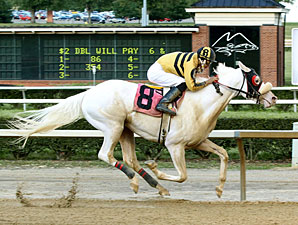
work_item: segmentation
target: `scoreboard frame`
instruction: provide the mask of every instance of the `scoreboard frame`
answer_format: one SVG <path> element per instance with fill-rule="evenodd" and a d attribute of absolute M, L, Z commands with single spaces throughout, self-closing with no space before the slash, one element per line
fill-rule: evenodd
<path fill-rule="evenodd" d="M 97 73 L 95 80 L 119 79 L 134 80 L 146 80 L 145 74 L 150 65 L 161 55 L 169 52 L 178 51 L 192 51 L 192 34 L 200 32 L 198 27 L 175 27 L 171 28 L 167 27 L 137 28 L 82 28 L 74 27 L 60 28 L 6 28 L 0 29 L 0 39 L 10 39 L 9 34 L 18 38 L 15 49 L 6 48 L 2 45 L 13 43 L 8 42 L 0 45 L 4 49 L 0 55 L 0 62 L 4 60 L 9 61 L 8 65 L 19 62 L 16 66 L 8 66 L 10 70 L 15 72 L 15 75 L 5 77 L 3 71 L 3 65 L 0 69 L 0 80 L 17 80 L 21 81 L 26 80 L 62 80 L 92 81 L 92 74 Z M 117 71 L 117 75 L 109 76 L 107 71 L 105 76 L 104 68 L 109 66 Z M 86 43 L 85 37 L 89 37 L 90 41 L 95 43 L 89 49 L 89 46 L 80 45 L 80 41 Z M 107 39 L 102 43 L 111 43 L 107 46 L 98 44 L 97 37 L 101 39 Z M 117 42 L 119 46 L 117 47 L 111 39 L 115 37 L 119 39 Z M 84 77 L 80 77 L 83 71 L 88 71 L 88 75 Z M 51 46 L 51 40 L 57 40 L 58 44 Z M 78 69 L 73 69 L 72 75 L 68 73 L 75 67 L 81 67 Z M 8 57 L 11 53 L 15 57 Z M 102 64 L 105 57 L 106 64 Z M 34 76 L 29 74 L 39 74 Z M 139 43 L 135 46 L 134 47 L 134 43 Z M 57 74 L 52 74 L 56 71 Z"/>

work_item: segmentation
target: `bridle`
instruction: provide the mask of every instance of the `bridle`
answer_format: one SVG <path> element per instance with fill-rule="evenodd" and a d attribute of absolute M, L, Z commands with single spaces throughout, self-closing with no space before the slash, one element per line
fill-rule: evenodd
<path fill-rule="evenodd" d="M 248 75 L 248 73 L 242 70 L 241 69 L 243 77 L 244 78 L 240 89 L 239 88 L 235 88 L 221 83 L 217 81 L 214 81 L 215 84 L 214 85 L 216 89 L 217 93 L 219 93 L 220 92 L 219 87 L 218 85 L 223 86 L 234 91 L 235 91 L 239 92 L 235 95 L 238 96 L 242 93 L 246 95 L 246 98 L 253 98 L 257 99 L 257 104 L 261 103 L 260 102 L 260 99 L 261 93 L 258 91 L 261 85 L 257 86 L 257 90 L 254 86 L 249 80 L 247 77 Z M 247 84 L 251 91 L 243 91 L 242 89 L 245 83 L 245 79 L 247 82 Z"/>

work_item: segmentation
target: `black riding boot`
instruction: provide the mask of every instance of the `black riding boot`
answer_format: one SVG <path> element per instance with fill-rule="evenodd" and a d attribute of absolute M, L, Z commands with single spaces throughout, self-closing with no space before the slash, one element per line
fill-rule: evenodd
<path fill-rule="evenodd" d="M 173 102 L 175 98 L 176 99 L 182 92 L 176 87 L 173 87 L 166 93 L 157 105 L 156 108 L 159 111 L 170 114 L 170 115 L 175 116 L 176 114 L 176 113 L 168 108 L 169 103 Z"/>

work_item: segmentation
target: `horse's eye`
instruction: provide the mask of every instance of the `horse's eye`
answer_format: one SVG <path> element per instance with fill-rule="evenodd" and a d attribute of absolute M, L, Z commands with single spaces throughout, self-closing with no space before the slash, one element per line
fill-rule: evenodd
<path fill-rule="evenodd" d="M 252 83 L 254 86 L 258 86 L 261 82 L 261 80 L 259 76 L 255 75 L 252 77 Z"/>

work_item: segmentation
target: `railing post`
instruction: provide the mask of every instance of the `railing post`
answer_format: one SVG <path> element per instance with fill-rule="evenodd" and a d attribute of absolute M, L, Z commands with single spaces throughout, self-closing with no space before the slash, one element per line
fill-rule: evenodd
<path fill-rule="evenodd" d="M 96 86 L 96 66 L 92 66 L 93 80 L 93 86 Z"/>
<path fill-rule="evenodd" d="M 245 201 L 246 199 L 246 166 L 245 164 L 246 160 L 244 148 L 242 139 L 241 138 L 237 138 L 237 143 L 238 149 L 240 156 L 240 199 L 241 201 Z"/>
<path fill-rule="evenodd" d="M 22 91 L 22 95 L 23 99 L 26 99 L 25 90 L 20 90 Z M 26 103 L 23 103 L 23 110 L 26 111 Z"/>
<path fill-rule="evenodd" d="M 295 101 L 297 98 L 296 94 L 296 90 L 292 90 L 295 92 L 293 92 L 294 98 Z M 294 112 L 297 112 L 297 106 L 298 105 L 294 104 Z"/>

